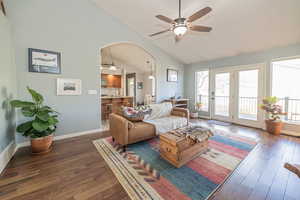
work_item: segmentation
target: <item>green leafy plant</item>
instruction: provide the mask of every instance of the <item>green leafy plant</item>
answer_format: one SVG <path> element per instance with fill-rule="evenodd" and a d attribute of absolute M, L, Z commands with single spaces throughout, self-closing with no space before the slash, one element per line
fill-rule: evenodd
<path fill-rule="evenodd" d="M 31 120 L 21 124 L 17 127 L 17 131 L 26 137 L 36 138 L 43 137 L 50 135 L 56 130 L 56 124 L 59 122 L 57 118 L 59 113 L 54 110 L 48 106 L 43 105 L 44 100 L 43 96 L 34 90 L 27 87 L 28 92 L 31 94 L 33 102 L 24 101 L 18 100 L 13 100 L 9 103 L 15 108 L 20 108 L 23 115 L 31 119 Z"/>
<path fill-rule="evenodd" d="M 269 119 L 273 121 L 282 119 L 281 118 L 281 115 L 285 115 L 288 113 L 283 112 L 282 108 L 283 107 L 277 104 L 278 102 L 279 101 L 277 97 L 273 96 L 269 97 L 267 97 L 263 99 L 263 103 L 260 107 L 261 109 L 266 111 L 268 113 L 269 117 Z"/>

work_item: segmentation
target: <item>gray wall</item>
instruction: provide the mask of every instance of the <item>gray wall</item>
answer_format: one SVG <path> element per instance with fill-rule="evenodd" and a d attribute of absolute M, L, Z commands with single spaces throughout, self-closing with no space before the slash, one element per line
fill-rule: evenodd
<path fill-rule="evenodd" d="M 142 47 L 152 55 L 160 64 L 157 71 L 158 83 L 158 101 L 166 98 L 176 93 L 182 96 L 183 90 L 183 66 L 176 60 L 172 58 L 117 20 L 105 13 L 88 0 L 28 0 L 24 1 L 14 0 L 5 1 L 8 15 L 13 27 L 13 36 L 15 45 L 18 85 L 18 94 L 21 99 L 25 99 L 30 98 L 25 89 L 26 86 L 30 86 L 43 94 L 48 105 L 53 107 L 61 113 L 60 119 L 61 121 L 55 134 L 59 135 L 100 128 L 100 99 L 99 95 L 88 95 L 86 90 L 91 89 L 100 90 L 99 79 L 100 48 L 113 43 L 120 42 L 132 42 Z M 36 48 L 62 52 L 62 74 L 58 75 L 29 73 L 27 67 L 28 67 L 27 48 Z M 83 94 L 80 96 L 56 96 L 56 78 L 77 78 L 82 80 Z M 166 83 L 166 68 L 170 66 L 179 69 L 180 73 L 179 84 Z M 21 143 L 25 139 L 18 136 L 17 141 Z"/>
<path fill-rule="evenodd" d="M 267 78 L 267 83 L 269 79 L 270 69 L 271 60 L 279 58 L 298 56 L 300 56 L 300 44 L 296 44 L 294 45 L 290 45 L 285 47 L 275 48 L 268 50 L 260 52 L 245 54 L 240 55 L 236 56 L 213 60 L 205 62 L 201 62 L 188 65 L 185 68 L 185 79 L 184 84 L 185 92 L 185 96 L 193 100 L 190 105 L 193 105 L 195 101 L 195 72 L 204 68 L 214 68 L 246 65 L 261 63 L 265 63 L 267 68 L 266 70 Z M 271 85 L 267 84 L 266 91 L 270 91 L 269 86 Z"/>
<path fill-rule="evenodd" d="M 9 105 L 8 101 L 13 98 L 16 98 L 16 70 L 14 62 L 12 43 L 11 36 L 11 28 L 9 23 L 6 17 L 0 11 L 0 70 L 1 68 L 0 75 L 0 153 L 6 148 L 8 144 L 14 140 L 15 130 L 15 113 Z"/>

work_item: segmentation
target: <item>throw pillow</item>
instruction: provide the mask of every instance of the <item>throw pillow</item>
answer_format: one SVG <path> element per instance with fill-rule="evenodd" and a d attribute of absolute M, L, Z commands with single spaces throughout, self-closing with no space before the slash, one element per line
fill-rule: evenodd
<path fill-rule="evenodd" d="M 148 115 L 151 114 L 152 110 L 149 106 L 139 106 L 137 107 L 122 107 L 122 116 L 129 120 L 129 121 L 136 122 L 143 121 L 143 120 L 147 114 Z"/>

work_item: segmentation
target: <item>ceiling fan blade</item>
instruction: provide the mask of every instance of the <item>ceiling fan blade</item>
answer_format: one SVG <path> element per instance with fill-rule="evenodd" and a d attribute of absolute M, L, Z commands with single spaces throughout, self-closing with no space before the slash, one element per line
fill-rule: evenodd
<path fill-rule="evenodd" d="M 171 24 L 175 24 L 175 21 L 165 16 L 161 15 L 158 15 L 155 17 L 163 21 Z"/>
<path fill-rule="evenodd" d="M 209 7 L 206 7 L 198 11 L 192 15 L 187 19 L 188 22 L 192 22 L 199 19 L 200 18 L 204 16 L 210 12 L 211 11 L 213 10 Z"/>
<path fill-rule="evenodd" d="M 210 27 L 204 26 L 200 26 L 196 25 L 195 26 L 191 26 L 190 29 L 190 30 L 200 32 L 209 32 L 213 29 Z"/>
<path fill-rule="evenodd" d="M 163 33 L 170 31 L 170 29 L 166 29 L 168 30 L 164 30 L 150 35 L 148 36 L 152 37 Z"/>

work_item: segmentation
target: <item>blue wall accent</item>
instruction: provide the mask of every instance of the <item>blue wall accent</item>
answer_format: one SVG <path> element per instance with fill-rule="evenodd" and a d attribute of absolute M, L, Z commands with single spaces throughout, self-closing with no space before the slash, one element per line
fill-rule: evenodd
<path fill-rule="evenodd" d="M 157 71 L 157 94 L 159 101 L 169 97 L 175 94 L 183 95 L 183 79 L 184 71 L 181 63 L 155 46 L 149 41 L 132 30 L 128 27 L 106 13 L 95 5 L 92 1 L 82 0 L 51 0 L 47 1 L 35 0 L 28 0 L 24 1 L 14 0 L 5 1 L 8 15 L 13 27 L 13 37 L 15 45 L 18 85 L 18 94 L 20 99 L 31 99 L 25 89 L 28 85 L 44 95 L 46 101 L 45 103 L 59 111 L 61 115 L 56 135 L 62 135 L 70 133 L 85 131 L 100 128 L 100 92 L 96 95 L 88 95 L 87 91 L 91 89 L 100 91 L 100 48 L 104 47 L 113 43 L 122 42 L 131 42 L 140 46 L 150 53 L 156 60 L 159 64 Z M 28 48 L 36 48 L 61 52 L 62 71 L 61 75 L 33 73 L 28 73 Z M 82 80 L 82 96 L 56 96 L 56 78 L 73 78 Z M 169 66 L 179 70 L 179 84 L 166 82 L 166 70 Z M 25 142 L 25 138 L 18 135 L 17 142 Z M 20 116 L 20 122 L 25 120 Z"/>
<path fill-rule="evenodd" d="M 9 100 L 16 97 L 16 68 L 14 63 L 13 48 L 11 36 L 11 28 L 9 23 L 6 17 L 0 11 L 0 70 L 1 68 L 0 77 L 0 153 L 14 140 L 15 134 L 15 113 L 9 104 Z"/>

